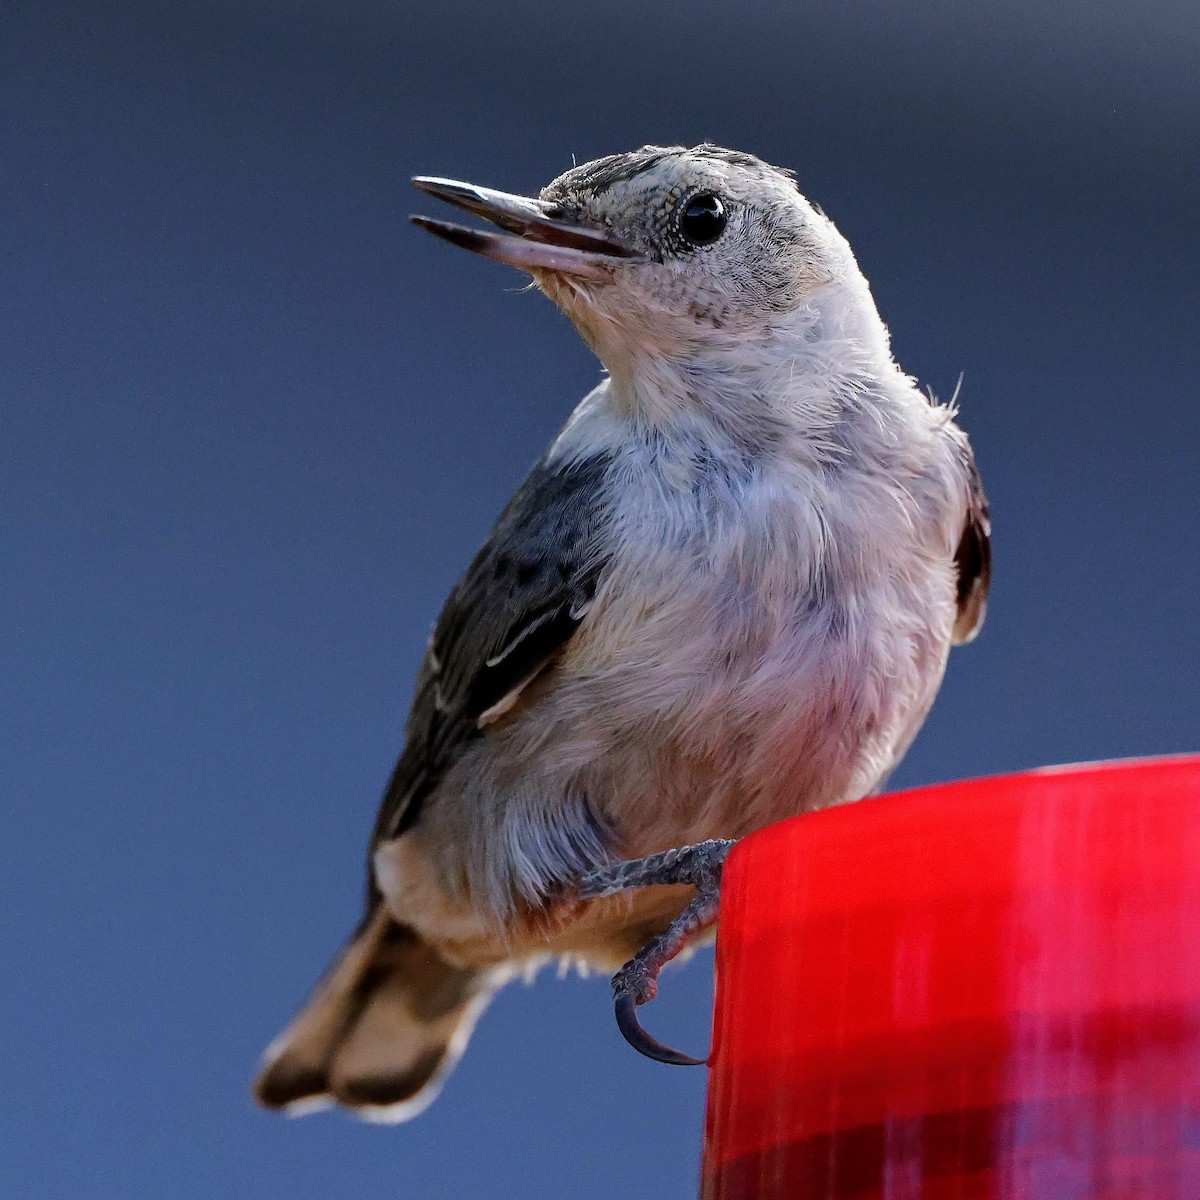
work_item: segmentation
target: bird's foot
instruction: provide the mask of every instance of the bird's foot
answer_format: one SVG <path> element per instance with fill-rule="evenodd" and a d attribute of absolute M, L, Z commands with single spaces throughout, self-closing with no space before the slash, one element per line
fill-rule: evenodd
<path fill-rule="evenodd" d="M 677 955 L 694 933 L 711 925 L 717 916 L 722 866 L 733 841 L 714 839 L 589 872 L 580 882 L 580 895 L 585 898 L 599 898 L 627 889 L 666 884 L 692 884 L 698 893 L 678 917 L 617 972 L 612 981 L 617 1025 L 624 1037 L 639 1052 L 658 1061 L 674 1065 L 703 1065 L 705 1061 L 669 1048 L 647 1033 L 638 1022 L 637 1007 L 656 997 L 660 968 Z"/>
<path fill-rule="evenodd" d="M 665 884 L 691 884 L 701 889 L 711 878 L 718 881 L 724 861 L 735 841 L 726 839 L 712 839 L 668 850 L 642 858 L 624 861 L 589 872 L 579 881 L 579 893 L 583 899 L 601 898 L 625 890 Z"/>

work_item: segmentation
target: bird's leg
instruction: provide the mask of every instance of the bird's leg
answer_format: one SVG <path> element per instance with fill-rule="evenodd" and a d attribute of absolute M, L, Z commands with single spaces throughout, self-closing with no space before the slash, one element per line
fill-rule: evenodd
<path fill-rule="evenodd" d="M 656 997 L 660 969 L 680 952 L 691 935 L 713 923 L 717 916 L 722 865 L 734 841 L 715 839 L 590 871 L 580 882 L 580 895 L 586 899 L 605 897 L 627 889 L 666 884 L 692 884 L 698 893 L 677 918 L 618 971 L 612 979 L 618 1028 L 632 1047 L 647 1056 L 672 1065 L 703 1065 L 704 1061 L 666 1047 L 643 1030 L 637 1018 L 636 1008 Z"/>

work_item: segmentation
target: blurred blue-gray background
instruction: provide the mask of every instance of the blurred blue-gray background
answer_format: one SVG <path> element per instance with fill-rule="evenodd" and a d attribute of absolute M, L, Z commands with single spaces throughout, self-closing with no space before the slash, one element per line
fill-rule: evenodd
<path fill-rule="evenodd" d="M 599 372 L 565 321 L 517 277 L 408 227 L 416 172 L 533 191 L 572 163 L 644 142 L 719 141 L 789 166 L 857 248 L 905 366 L 942 396 L 956 388 L 993 503 L 996 569 L 991 616 L 979 642 L 954 656 L 940 702 L 894 782 L 901 785 L 1046 763 L 1196 748 L 1200 238 L 1200 9 L 1189 0 L 1135 6 L 1108 0 L 974 4 L 456 3 L 451 0 L 217 0 L 154 4 L 7 0 L 0 30 L 0 674 L 3 805 L 3 1192 L 21 1197 L 687 1197 L 695 1186 L 705 1076 L 642 1061 L 615 1034 L 605 982 L 543 978 L 502 994 L 440 1100 L 416 1125 L 379 1130 L 330 1115 L 291 1122 L 256 1112 L 246 1096 L 255 1061 L 356 919 L 367 828 L 395 753 L 412 675 L 438 604 L 525 469 Z M 699 1050 L 708 1038 L 710 954 L 675 975 L 646 1022 L 672 1043 Z"/>

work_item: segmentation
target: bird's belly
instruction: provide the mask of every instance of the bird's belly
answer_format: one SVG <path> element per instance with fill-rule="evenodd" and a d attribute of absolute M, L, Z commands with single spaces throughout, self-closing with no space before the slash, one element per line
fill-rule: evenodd
<path fill-rule="evenodd" d="M 395 843 L 395 851 L 427 861 L 429 882 L 471 928 L 421 931 L 432 940 L 483 945 L 526 940 L 557 953 L 575 944 L 602 942 L 617 928 L 652 925 L 664 915 L 657 910 L 577 919 L 559 908 L 577 877 L 601 863 L 716 837 L 737 837 L 789 815 L 862 797 L 877 787 L 919 726 L 942 676 L 953 618 L 952 566 L 929 557 L 918 571 L 909 567 L 835 589 L 814 603 L 801 587 L 738 586 L 714 572 L 642 589 L 640 607 L 618 603 L 592 611 L 556 668 L 529 686 L 513 714 L 492 727 L 452 769 L 424 810 L 418 827 Z M 412 911 L 406 894 L 422 876 L 399 861 L 376 867 L 395 912 Z M 550 933 L 539 914 L 549 910 L 563 916 L 565 941 Z"/>
<path fill-rule="evenodd" d="M 635 857 L 713 837 L 739 837 L 778 819 L 867 795 L 891 768 L 937 691 L 949 638 L 948 625 L 941 636 L 916 635 L 899 621 L 886 635 L 873 623 L 871 636 L 857 636 L 854 626 L 800 612 L 770 636 L 759 627 L 751 654 L 746 640 L 755 626 L 743 623 L 736 647 L 694 624 L 671 640 L 641 645 L 641 656 L 559 680 L 529 712 L 527 732 L 518 720 L 499 736 L 505 749 L 476 760 L 469 787 L 429 813 L 432 820 L 463 821 L 452 839 L 444 828 L 425 841 L 420 828 L 386 849 L 394 867 L 376 866 L 396 911 L 426 914 L 420 931 L 454 961 L 487 962 L 491 956 L 526 958 L 566 954 L 596 966 L 614 966 L 669 922 L 687 900 L 686 890 L 668 887 L 588 905 L 571 900 L 570 881 L 606 857 Z M 466 850 L 472 843 L 463 814 L 492 828 L 477 844 L 492 850 L 460 865 L 472 883 L 465 893 L 444 885 L 460 868 L 430 872 L 400 859 L 426 859 L 431 843 Z M 610 839 L 594 858 L 569 852 L 587 841 L 589 821 Z M 526 889 L 532 873 L 562 881 L 544 893 L 545 907 Z M 441 898 L 438 906 L 411 893 L 423 879 Z M 912 629 L 933 629 L 928 612 Z M 526 898 L 513 906 L 503 898 L 524 892 Z M 519 854 L 495 852 L 496 846 L 519 848 Z M 492 772 L 503 761 L 503 780 Z"/>
<path fill-rule="evenodd" d="M 874 789 L 894 764 L 929 707 L 943 673 L 952 617 L 947 572 L 932 569 L 925 576 L 862 590 L 849 602 L 770 602 L 723 593 L 707 605 L 690 600 L 672 613 L 667 605 L 642 630 L 622 630 L 619 648 L 608 652 L 603 670 L 580 672 L 559 697 L 569 718 L 563 729 L 566 757 L 576 759 L 591 802 L 618 833 L 623 853 L 634 855 L 710 837 L 736 837 L 787 815 L 861 797 Z"/>

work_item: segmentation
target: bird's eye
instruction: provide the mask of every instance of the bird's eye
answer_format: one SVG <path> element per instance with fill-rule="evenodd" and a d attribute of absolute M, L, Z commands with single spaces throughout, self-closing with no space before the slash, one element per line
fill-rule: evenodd
<path fill-rule="evenodd" d="M 722 234 L 727 224 L 727 215 L 720 197 L 711 192 L 699 192 L 685 199 L 678 210 L 678 223 L 680 231 L 686 240 L 694 246 L 707 246 L 716 241 Z"/>

